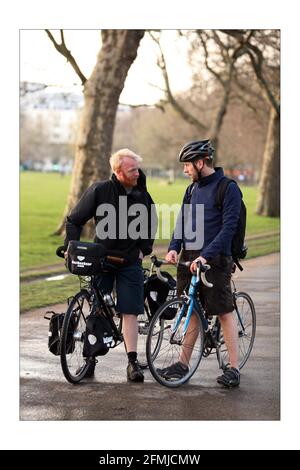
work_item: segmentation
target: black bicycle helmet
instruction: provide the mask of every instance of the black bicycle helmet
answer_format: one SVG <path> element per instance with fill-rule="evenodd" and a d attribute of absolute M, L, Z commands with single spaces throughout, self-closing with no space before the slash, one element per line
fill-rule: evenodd
<path fill-rule="evenodd" d="M 204 140 L 196 141 L 186 143 L 182 148 L 179 154 L 179 162 L 189 162 L 201 158 L 208 158 L 213 159 L 213 153 L 215 149 L 213 148 L 209 139 Z"/>

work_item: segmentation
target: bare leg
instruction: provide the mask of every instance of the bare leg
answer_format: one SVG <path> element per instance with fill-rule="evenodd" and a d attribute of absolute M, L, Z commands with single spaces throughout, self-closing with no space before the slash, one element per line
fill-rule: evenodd
<path fill-rule="evenodd" d="M 230 366 L 238 369 L 238 333 L 236 321 L 233 313 L 231 312 L 229 313 L 225 313 L 219 316 L 219 319 L 222 327 L 225 343 L 227 347 L 230 362 Z"/>
<path fill-rule="evenodd" d="M 193 313 L 192 313 L 186 334 L 184 340 L 181 350 L 179 361 L 184 364 L 188 366 L 192 354 L 193 348 L 199 334 L 199 321 L 198 316 L 197 316 Z"/>
<path fill-rule="evenodd" d="M 128 314 L 123 314 L 123 332 L 126 351 L 127 353 L 130 352 L 136 352 L 137 350 L 138 328 L 137 316 L 136 315 Z"/>

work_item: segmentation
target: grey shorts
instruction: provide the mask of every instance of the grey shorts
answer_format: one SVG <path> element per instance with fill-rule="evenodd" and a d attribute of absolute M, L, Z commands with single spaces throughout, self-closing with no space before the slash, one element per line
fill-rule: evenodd
<path fill-rule="evenodd" d="M 206 277 L 209 282 L 213 283 L 213 287 L 209 288 L 201 284 L 199 293 L 201 301 L 208 315 L 219 315 L 231 312 L 234 310 L 231 283 L 231 278 L 233 263 L 232 257 L 227 257 L 222 255 L 218 255 L 209 262 L 211 269 L 206 273 Z M 177 273 L 177 291 L 178 295 L 182 294 L 184 290 L 188 290 L 192 275 L 188 267 L 178 266 Z M 180 256 L 180 261 L 192 261 L 199 256 L 199 252 L 187 251 L 183 250 Z"/>
<path fill-rule="evenodd" d="M 123 314 L 131 314 L 136 315 L 143 314 L 144 310 L 144 278 L 141 259 L 134 263 L 123 267 L 118 268 L 116 272 L 112 273 L 104 273 L 98 276 L 97 283 L 99 290 L 103 293 L 111 292 L 114 286 L 114 282 L 116 283 L 117 303 L 117 311 Z"/>

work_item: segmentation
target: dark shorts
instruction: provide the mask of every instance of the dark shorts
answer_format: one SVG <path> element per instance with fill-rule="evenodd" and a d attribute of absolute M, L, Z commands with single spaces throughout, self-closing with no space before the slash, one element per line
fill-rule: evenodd
<path fill-rule="evenodd" d="M 211 269 L 206 274 L 206 279 L 213 284 L 213 288 L 209 288 L 200 283 L 200 299 L 208 315 L 218 315 L 234 311 L 231 284 L 231 277 L 233 262 L 232 257 L 227 257 L 220 255 L 210 260 Z M 177 270 L 177 289 L 178 295 L 182 294 L 184 290 L 188 290 L 192 275 L 189 269 L 183 266 L 179 266 Z M 183 251 L 180 256 L 180 261 L 192 261 L 199 256 L 199 252 Z"/>
<path fill-rule="evenodd" d="M 144 279 L 142 267 L 142 262 L 139 260 L 130 265 L 118 268 L 116 272 L 112 273 L 104 273 L 98 276 L 97 283 L 99 290 L 103 293 L 107 293 L 112 291 L 114 286 L 114 282 L 116 283 L 117 303 L 117 311 L 123 314 L 132 314 L 136 315 L 143 314 L 144 310 L 144 286 L 143 288 Z"/>

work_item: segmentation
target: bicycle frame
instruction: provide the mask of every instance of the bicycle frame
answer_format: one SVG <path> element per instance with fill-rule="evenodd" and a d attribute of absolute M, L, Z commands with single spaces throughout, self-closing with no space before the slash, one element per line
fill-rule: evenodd
<path fill-rule="evenodd" d="M 194 309 L 199 313 L 204 330 L 206 334 L 209 330 L 209 325 L 204 313 L 203 307 L 198 301 L 196 296 L 198 287 L 200 282 L 199 276 L 195 274 L 192 277 L 187 297 L 188 299 L 188 309 L 185 322 L 183 327 L 183 331 L 182 340 L 183 340 L 187 331 L 191 316 Z M 186 304 L 184 304 L 178 315 L 174 324 L 172 327 L 172 333 L 170 341 L 174 343 L 174 336 L 186 309 Z"/>

